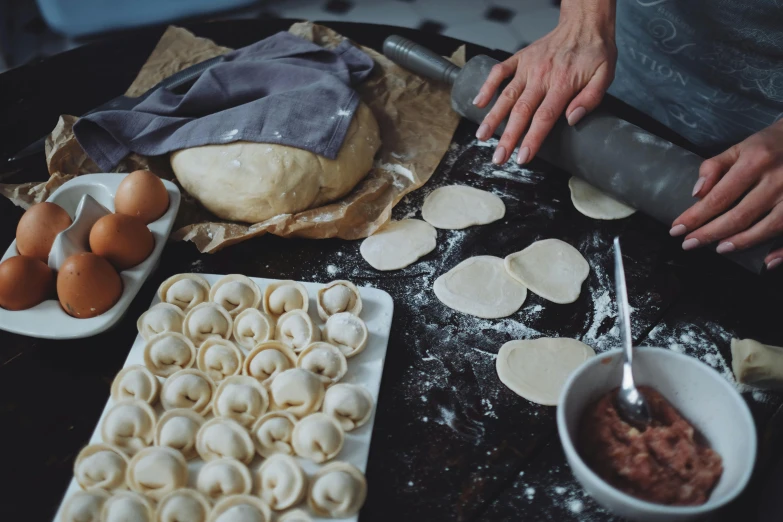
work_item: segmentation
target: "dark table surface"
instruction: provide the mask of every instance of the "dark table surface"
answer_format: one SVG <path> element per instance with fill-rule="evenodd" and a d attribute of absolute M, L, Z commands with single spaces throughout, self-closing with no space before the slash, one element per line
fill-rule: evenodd
<path fill-rule="evenodd" d="M 112 378 L 121 367 L 136 335 L 136 319 L 150 302 L 159 283 L 179 272 L 227 273 L 322 282 L 339 277 L 388 291 L 395 300 L 395 312 L 368 467 L 369 496 L 360 520 L 617 521 L 585 495 L 570 473 L 555 431 L 555 408 L 533 405 L 507 390 L 496 377 L 493 358 L 504 341 L 554 335 L 580 339 L 600 351 L 619 346 L 611 271 L 610 240 L 619 233 L 623 240 L 636 343 L 686 352 L 701 359 L 731 380 L 729 342 L 735 336 L 783 346 L 783 275 L 753 275 L 708 251 L 685 254 L 662 226 L 642 214 L 614 222 L 587 219 L 572 207 L 567 186 L 568 175 L 540 161 L 527 168 L 490 166 L 492 149 L 474 142 L 475 125 L 461 123 L 452 146 L 428 185 L 406 197 L 394 211 L 395 218 L 416 216 L 425 194 L 434 187 L 460 182 L 498 193 L 508 206 L 505 220 L 463 231 L 438 231 L 438 248 L 416 264 L 398 272 L 380 273 L 370 268 L 359 255 L 359 242 L 332 240 L 286 240 L 267 235 L 211 255 L 200 255 L 191 243 L 168 244 L 159 265 L 117 327 L 93 338 L 69 341 L 46 341 L 0 332 L 0 420 L 2 443 L 0 520 L 51 520 L 71 477 L 74 456 L 88 440 L 107 399 Z M 163 31 L 157 28 L 128 32 L 0 75 L 0 161 L 52 129 L 60 113 L 79 114 L 125 91 Z M 558 237 L 578 247 L 591 264 L 591 272 L 577 303 L 556 305 L 531 293 L 522 310 L 508 319 L 492 321 L 468 317 L 444 307 L 431 293 L 434 279 L 468 256 L 488 254 L 502 257 L 546 237 Z M 742 389 L 759 427 L 760 450 L 755 476 L 744 494 L 714 520 L 781 520 L 781 395 Z M 291 25 L 279 19 L 192 24 L 193 32 L 232 48 L 246 45 Z M 443 54 L 450 54 L 459 42 L 441 36 L 366 24 L 328 23 L 334 29 L 363 44 L 379 49 L 384 38 L 393 32 L 409 36 Z M 6 184 L 47 178 L 42 154 L 0 172 Z M 688 145 L 661 126 L 611 99 L 608 104 L 617 114 L 679 144 Z M 0 245 L 11 243 L 22 210 L 1 199 Z M 491 51 L 469 45 L 469 55 Z M 330 264 L 338 269 L 337 277 L 326 270 Z"/>

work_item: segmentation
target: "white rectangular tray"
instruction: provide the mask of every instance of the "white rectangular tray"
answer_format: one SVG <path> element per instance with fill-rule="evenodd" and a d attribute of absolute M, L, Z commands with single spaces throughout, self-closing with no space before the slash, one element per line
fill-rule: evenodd
<path fill-rule="evenodd" d="M 65 339 L 82 338 L 98 334 L 113 326 L 123 315 L 146 279 L 156 266 L 174 223 L 180 203 L 180 192 L 176 185 L 166 180 L 162 180 L 169 196 L 169 207 L 165 214 L 148 226 L 154 237 L 155 245 L 153 251 L 147 259 L 133 268 L 120 272 L 124 290 L 119 300 L 110 310 L 96 317 L 78 319 L 67 314 L 56 299 L 50 299 L 27 310 L 11 311 L 0 308 L 0 329 L 33 337 L 52 339 Z M 87 193 L 114 213 L 114 196 L 119 185 L 128 174 L 90 174 L 77 177 L 67 182 L 57 189 L 47 200 L 61 206 L 73 218 L 81 197 Z M 4 254 L 2 260 L 18 255 L 15 239 Z"/>
<path fill-rule="evenodd" d="M 349 462 L 365 473 L 367 464 L 384 363 L 390 334 L 394 304 L 390 294 L 375 288 L 360 287 L 359 291 L 363 302 L 363 306 L 360 316 L 366 323 L 369 334 L 368 345 L 362 353 L 348 360 L 348 370 L 341 382 L 359 384 L 366 388 L 373 397 L 374 405 L 372 416 L 367 424 L 351 432 L 345 434 L 345 443 L 341 453 L 333 460 Z M 318 316 L 316 308 L 315 298 L 317 291 L 326 285 L 316 283 L 302 282 L 310 294 L 309 314 L 317 325 L 322 326 L 323 322 Z M 138 334 L 124 365 L 144 364 L 143 356 L 144 340 Z M 110 397 L 88 443 L 101 443 L 100 426 L 113 401 Z M 189 487 L 195 488 L 197 473 L 203 463 L 200 459 L 188 460 L 189 472 Z M 296 457 L 305 471 L 311 477 L 321 466 L 306 459 Z M 81 488 L 73 478 L 64 496 L 63 501 Z M 273 280 L 258 278 L 252 278 L 262 290 Z M 200 274 L 212 285 L 222 276 L 211 274 Z M 262 460 L 257 454 L 250 468 L 255 469 Z M 337 519 L 346 522 L 358 522 L 358 515 L 349 518 Z M 336 520 L 316 517 L 310 513 L 314 521 L 331 521 Z M 59 522 L 62 501 L 54 522 Z M 157 296 L 152 300 L 151 307 L 160 301 Z M 160 416 L 162 409 L 159 403 L 155 408 Z M 306 503 L 298 507 L 306 510 Z M 249 350 L 242 349 L 245 356 Z"/>

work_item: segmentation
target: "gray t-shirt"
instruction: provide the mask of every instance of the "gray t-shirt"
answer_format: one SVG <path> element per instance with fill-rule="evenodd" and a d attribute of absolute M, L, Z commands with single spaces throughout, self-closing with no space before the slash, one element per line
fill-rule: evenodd
<path fill-rule="evenodd" d="M 608 92 L 656 119 L 697 145 L 712 149 L 723 149 L 739 142 L 783 117 L 783 0 L 618 0 L 617 5 L 617 33 L 618 61 L 615 80 Z"/>

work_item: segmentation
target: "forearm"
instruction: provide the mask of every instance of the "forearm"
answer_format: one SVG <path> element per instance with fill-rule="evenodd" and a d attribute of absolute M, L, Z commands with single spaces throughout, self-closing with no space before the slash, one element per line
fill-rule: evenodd
<path fill-rule="evenodd" d="M 560 22 L 575 22 L 582 26 L 589 28 L 596 29 L 604 35 L 614 37 L 616 12 L 616 0 L 562 0 L 560 10 Z"/>

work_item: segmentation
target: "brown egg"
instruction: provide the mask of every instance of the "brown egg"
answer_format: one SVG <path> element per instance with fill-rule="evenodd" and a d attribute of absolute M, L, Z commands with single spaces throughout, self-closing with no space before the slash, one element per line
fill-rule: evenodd
<path fill-rule="evenodd" d="M 0 263 L 0 306 L 8 310 L 22 310 L 30 308 L 44 301 L 53 295 L 54 285 L 54 273 L 46 264 L 39 259 L 28 256 L 14 256 Z"/>
<path fill-rule="evenodd" d="M 72 221 L 69 215 L 62 207 L 50 202 L 44 202 L 32 206 L 27 210 L 18 223 L 16 234 L 16 245 L 18 252 L 22 255 L 36 257 L 46 262 L 54 240 L 57 234 L 70 226 Z"/>
<path fill-rule="evenodd" d="M 137 265 L 146 259 L 154 248 L 154 237 L 143 221 L 137 218 L 122 214 L 109 214 L 99 219 L 93 226 L 90 232 L 89 241 L 91 251 L 107 259 L 117 270 L 122 271 Z"/>
<path fill-rule="evenodd" d="M 100 315 L 112 308 L 119 299 L 122 293 L 123 287 L 121 279 L 118 273 L 106 259 L 93 253 L 80 253 L 67 258 L 60 268 L 57 278 L 57 292 L 60 303 L 63 308 L 69 315 L 79 318 L 88 318 Z"/>
<path fill-rule="evenodd" d="M 167 191 L 162 181 L 154 173 L 144 170 L 139 170 L 131 173 L 121 182 L 115 195 L 115 209 L 117 213 L 138 217 L 146 224 L 153 222 L 162 216 L 169 207 L 169 199 Z"/>

